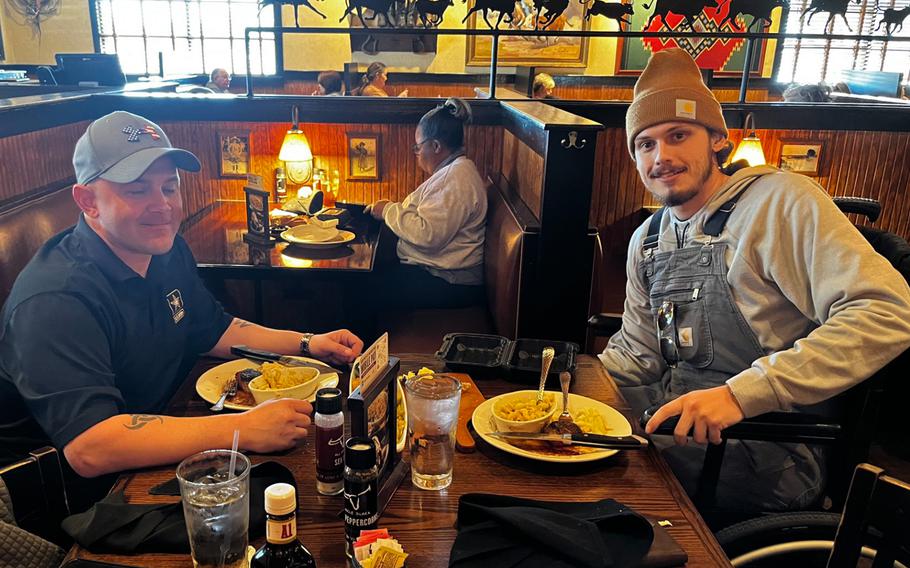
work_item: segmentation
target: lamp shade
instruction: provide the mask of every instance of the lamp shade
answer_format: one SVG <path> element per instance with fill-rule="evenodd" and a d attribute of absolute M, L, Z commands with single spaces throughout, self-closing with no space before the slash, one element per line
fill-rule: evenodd
<path fill-rule="evenodd" d="M 750 166 L 756 166 L 766 164 L 766 160 L 763 151 L 760 139 L 753 132 L 743 138 L 733 155 L 730 162 L 734 162 L 741 159 L 746 160 Z"/>
<path fill-rule="evenodd" d="M 279 153 L 278 159 L 285 162 L 297 162 L 312 161 L 313 155 L 307 137 L 301 130 L 294 128 L 287 131 Z"/>

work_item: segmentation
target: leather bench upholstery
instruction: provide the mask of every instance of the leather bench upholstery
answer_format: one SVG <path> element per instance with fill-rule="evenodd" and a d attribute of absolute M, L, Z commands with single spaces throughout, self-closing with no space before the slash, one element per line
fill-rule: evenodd
<path fill-rule="evenodd" d="M 70 188 L 67 187 L 36 199 L 30 200 L 0 213 L 0 305 L 6 301 L 15 279 L 41 246 L 52 236 L 74 225 L 78 219 L 79 209 L 72 197 Z"/>
<path fill-rule="evenodd" d="M 515 338 L 518 330 L 520 282 L 527 239 L 531 234 L 524 229 L 502 190 L 494 185 L 488 188 L 488 208 L 484 252 L 484 271 L 487 305 L 458 309 L 424 309 L 396 314 L 386 314 L 381 320 L 390 333 L 390 347 L 393 352 L 433 353 L 441 346 L 444 335 L 451 332 L 494 333 Z"/>

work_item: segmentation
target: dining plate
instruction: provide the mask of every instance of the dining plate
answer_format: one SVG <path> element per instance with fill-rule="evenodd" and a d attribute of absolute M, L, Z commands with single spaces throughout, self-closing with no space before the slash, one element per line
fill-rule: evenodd
<path fill-rule="evenodd" d="M 226 381 L 234 377 L 237 372 L 249 368 L 258 368 L 260 363 L 247 359 L 237 359 L 223 363 L 204 372 L 198 379 L 196 383 L 196 391 L 202 399 L 213 404 L 220 398 Z M 316 390 L 323 388 L 336 387 L 339 382 L 339 375 L 335 373 L 324 373 L 319 376 L 317 385 L 312 394 L 306 400 L 312 403 L 315 399 Z M 226 401 L 224 407 L 229 409 L 240 410 L 249 410 L 254 406 L 239 404 Z M 302 361 L 325 365 L 317 360 L 302 357 L 293 357 Z"/>
<path fill-rule="evenodd" d="M 493 405 L 504 394 L 487 400 L 476 408 L 472 416 L 472 422 L 474 429 L 481 438 L 492 446 L 509 453 L 534 460 L 558 463 L 573 463 L 588 462 L 606 458 L 616 454 L 619 450 L 611 449 L 601 449 L 577 446 L 570 446 L 572 452 L 563 453 L 561 448 L 553 448 L 545 442 L 519 442 L 520 446 L 488 434 L 497 430 L 492 418 Z M 596 410 L 607 426 L 607 432 L 596 432 L 616 436 L 627 436 L 632 434 L 632 426 L 621 413 L 608 405 L 590 398 L 569 393 L 569 410 L 574 417 L 579 412 L 589 408 Z M 561 413 L 561 393 L 553 392 L 560 407 L 554 417 Z M 536 390 L 523 391 L 530 397 L 536 396 Z"/>
<path fill-rule="evenodd" d="M 328 240 L 320 241 L 316 241 L 305 238 L 301 238 L 300 234 L 294 231 L 300 227 L 306 227 L 306 224 L 286 230 L 280 234 L 282 239 L 295 245 L 316 248 L 324 248 L 342 245 L 350 242 L 354 240 L 356 236 L 353 232 L 339 229 L 335 236 Z"/>

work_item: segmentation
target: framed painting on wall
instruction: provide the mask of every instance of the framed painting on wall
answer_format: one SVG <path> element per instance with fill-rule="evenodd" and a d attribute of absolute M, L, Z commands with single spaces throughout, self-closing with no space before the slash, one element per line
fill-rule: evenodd
<path fill-rule="evenodd" d="M 621 29 L 654 32 L 693 32 L 717 32 L 717 37 L 701 38 L 667 38 L 661 37 L 639 38 L 617 38 L 617 75 L 637 75 L 644 69 L 652 53 L 674 47 L 682 48 L 692 56 L 701 69 L 712 70 L 714 76 L 741 76 L 745 61 L 746 41 L 741 38 L 724 38 L 725 33 L 742 32 L 751 27 L 754 21 L 753 16 L 744 14 L 728 19 L 731 2 L 725 2 L 720 7 L 707 6 L 692 19 L 695 26 L 691 27 L 684 16 L 673 13 L 652 17 L 655 13 L 636 5 L 634 14 L 630 15 L 631 25 L 623 24 Z M 766 40 L 758 40 L 753 47 L 753 55 L 750 67 L 750 76 L 759 76 L 763 68 Z M 765 31 L 759 24 L 752 31 L 758 32 Z"/>
<path fill-rule="evenodd" d="M 381 154 L 380 141 L 380 135 L 372 133 L 355 133 L 347 132 L 346 136 L 347 142 L 347 179 L 360 181 L 379 180 L 381 175 L 379 158 Z"/>
<path fill-rule="evenodd" d="M 782 146 L 779 164 L 780 169 L 809 176 L 818 176 L 819 174 L 822 145 L 821 141 L 781 141 Z"/>
<path fill-rule="evenodd" d="M 250 172 L 250 131 L 223 131 L 218 133 L 219 163 L 219 177 L 226 178 L 245 178 Z"/>
<path fill-rule="evenodd" d="M 499 39 L 498 61 L 500 66 L 523 65 L 545 67 L 583 67 L 587 66 L 588 46 L 588 38 L 570 37 L 548 37 L 541 35 L 524 37 L 504 36 Z M 546 29 L 553 31 L 587 31 L 590 27 L 590 21 L 584 19 L 585 5 L 579 2 L 570 2 L 564 12 L 553 20 Z M 468 36 L 466 40 L 466 65 L 489 66 L 491 57 L 492 38 L 488 36 Z M 499 29 L 534 31 L 535 10 L 527 8 L 523 1 L 515 4 L 514 20 L 510 23 L 504 19 Z M 483 17 L 483 11 L 477 11 L 469 16 L 467 24 L 468 29 L 484 30 L 489 28 Z M 491 25 L 495 25 L 498 18 L 498 12 L 490 12 L 489 20 Z M 469 9 L 474 6 L 477 0 L 469 0 Z"/>

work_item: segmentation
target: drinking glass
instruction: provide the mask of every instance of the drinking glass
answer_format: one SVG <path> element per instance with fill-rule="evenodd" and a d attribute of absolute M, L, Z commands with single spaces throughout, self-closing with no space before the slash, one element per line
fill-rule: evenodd
<path fill-rule="evenodd" d="M 407 404 L 408 420 L 409 447 L 412 483 L 419 488 L 429 490 L 440 490 L 449 486 L 452 482 L 455 444 L 455 434 L 458 417 L 461 392 L 461 382 L 454 377 L 442 374 L 417 376 L 408 380 L 405 385 L 405 395 Z"/>
<path fill-rule="evenodd" d="M 189 457 L 179 464 L 177 471 L 187 529 L 195 568 L 246 568 L 249 520 L 249 474 L 251 465 L 249 459 L 241 453 L 229 450 L 208 450 Z"/>

